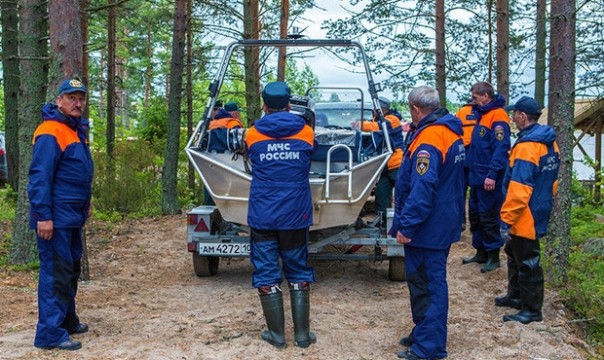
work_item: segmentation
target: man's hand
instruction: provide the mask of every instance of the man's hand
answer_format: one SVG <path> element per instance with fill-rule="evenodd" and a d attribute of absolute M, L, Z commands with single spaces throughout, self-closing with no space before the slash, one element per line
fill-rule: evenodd
<path fill-rule="evenodd" d="M 496 181 L 492 179 L 488 178 L 485 178 L 484 185 L 484 189 L 487 191 L 493 191 L 495 188 Z"/>
<path fill-rule="evenodd" d="M 45 240 L 49 240 L 51 239 L 53 234 L 54 224 L 52 220 L 48 220 L 46 221 L 38 221 L 37 224 L 37 235 L 41 238 Z"/>
<path fill-rule="evenodd" d="M 500 235 L 506 242 L 511 240 L 511 236 L 509 232 L 509 226 L 505 226 L 503 224 L 500 228 Z"/>
<path fill-rule="evenodd" d="M 399 244 L 407 244 L 411 242 L 412 240 L 404 235 L 399 231 L 398 233 L 397 231 L 396 239 Z"/>

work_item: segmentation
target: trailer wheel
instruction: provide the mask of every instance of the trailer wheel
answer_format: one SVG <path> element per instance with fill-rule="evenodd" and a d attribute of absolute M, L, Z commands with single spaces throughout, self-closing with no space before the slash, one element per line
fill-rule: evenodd
<path fill-rule="evenodd" d="M 216 275 L 218 270 L 219 262 L 220 258 L 215 256 L 204 256 L 197 254 L 199 253 L 192 253 L 193 266 L 195 273 L 198 277 L 206 277 Z"/>
<path fill-rule="evenodd" d="M 398 256 L 396 257 L 389 257 L 389 271 L 388 276 L 389 280 L 394 281 L 406 281 L 405 270 L 405 258 Z"/>

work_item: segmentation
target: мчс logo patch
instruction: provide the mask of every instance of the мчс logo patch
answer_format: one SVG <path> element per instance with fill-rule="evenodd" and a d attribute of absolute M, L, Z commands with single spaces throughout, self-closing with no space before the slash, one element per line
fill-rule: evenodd
<path fill-rule="evenodd" d="M 504 138 L 505 133 L 504 132 L 503 126 L 499 125 L 497 125 L 494 130 L 495 132 L 495 137 L 498 141 L 502 141 Z"/>
<path fill-rule="evenodd" d="M 417 158 L 416 163 L 416 170 L 419 175 L 423 175 L 428 171 L 430 164 L 430 154 L 427 150 L 422 150 L 417 153 L 416 158 Z"/>

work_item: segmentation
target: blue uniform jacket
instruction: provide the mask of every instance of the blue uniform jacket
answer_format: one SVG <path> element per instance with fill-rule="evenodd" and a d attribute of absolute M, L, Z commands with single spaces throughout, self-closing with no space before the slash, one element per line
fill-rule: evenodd
<path fill-rule="evenodd" d="M 56 228 L 71 228 L 83 226 L 86 220 L 90 204 L 92 192 L 93 163 L 85 131 L 88 123 L 85 119 L 68 117 L 58 111 L 56 104 L 48 103 L 43 106 L 42 113 L 43 122 L 39 125 L 34 134 L 33 143 L 33 154 L 29 172 L 28 196 L 30 201 L 30 228 L 35 229 L 38 221 L 52 220 Z"/>
<path fill-rule="evenodd" d="M 512 149 L 509 164 L 503 183 L 505 200 L 501 210 L 501 221 L 509 227 L 511 234 L 533 240 L 543 237 L 546 233 L 550 215 L 553 205 L 553 198 L 557 190 L 557 179 L 560 162 L 560 155 L 556 141 L 556 134 L 553 128 L 549 126 L 534 124 L 524 129 L 518 133 L 518 139 Z"/>
<path fill-rule="evenodd" d="M 284 111 L 268 114 L 256 121 L 246 134 L 246 140 L 247 154 L 252 166 L 252 177 L 248 209 L 248 225 L 253 228 L 264 230 L 289 230 L 302 229 L 308 227 L 312 224 L 312 199 L 309 178 L 311 155 L 314 150 L 314 133 L 311 127 L 307 125 L 302 117 Z"/>
<path fill-rule="evenodd" d="M 509 118 L 507 112 L 504 110 L 505 100 L 501 95 L 497 95 L 494 100 L 483 106 L 474 105 L 473 112 L 477 120 L 477 122 L 472 133 L 472 137 L 467 156 L 466 164 L 469 168 L 469 185 L 472 186 L 482 187 L 487 177 L 496 181 L 496 186 L 500 186 L 502 182 L 508 158 L 508 153 L 510 149 L 510 135 Z"/>
<path fill-rule="evenodd" d="M 448 249 L 451 243 L 458 241 L 460 236 L 464 202 L 464 190 L 463 166 L 465 158 L 465 152 L 462 136 L 463 132 L 460 120 L 443 109 L 439 109 L 420 121 L 411 139 L 400 169 L 395 189 L 395 213 L 390 234 L 395 237 L 398 231 L 413 240 L 407 245 L 413 247 L 439 250 Z"/>

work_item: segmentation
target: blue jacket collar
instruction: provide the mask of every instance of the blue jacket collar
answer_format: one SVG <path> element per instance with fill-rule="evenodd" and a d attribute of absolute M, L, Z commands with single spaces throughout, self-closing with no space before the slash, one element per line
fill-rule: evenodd
<path fill-rule="evenodd" d="M 82 122 L 82 118 L 80 117 L 75 118 L 73 117 L 67 116 L 63 114 L 58 110 L 58 106 L 53 102 L 49 102 L 44 105 L 42 109 L 42 118 L 45 120 L 53 120 L 65 123 L 66 124 L 73 129 L 77 129 Z M 84 122 L 87 123 L 87 121 Z"/>

